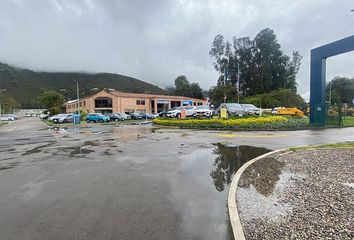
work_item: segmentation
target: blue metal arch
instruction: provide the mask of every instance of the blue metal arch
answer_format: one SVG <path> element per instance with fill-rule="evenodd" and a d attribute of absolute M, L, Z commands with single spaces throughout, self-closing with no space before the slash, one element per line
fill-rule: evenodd
<path fill-rule="evenodd" d="M 311 54 L 310 93 L 310 124 L 323 125 L 325 124 L 325 118 L 315 118 L 315 115 L 324 110 L 322 106 L 325 106 L 326 88 L 326 58 L 352 51 L 354 51 L 354 35 L 351 36 L 334 42 L 333 42 L 311 50 Z"/>

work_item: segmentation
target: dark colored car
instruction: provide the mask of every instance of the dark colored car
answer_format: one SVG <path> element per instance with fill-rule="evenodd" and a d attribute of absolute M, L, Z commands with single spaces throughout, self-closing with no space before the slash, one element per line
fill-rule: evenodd
<path fill-rule="evenodd" d="M 141 115 L 138 113 L 130 113 L 131 119 L 135 120 L 139 120 L 142 119 L 142 115 Z"/>
<path fill-rule="evenodd" d="M 142 119 L 155 119 L 155 116 L 151 114 L 147 113 L 145 113 L 141 115 L 142 117 Z"/>
<path fill-rule="evenodd" d="M 124 121 L 124 118 L 118 114 L 114 113 L 109 113 L 105 115 L 108 116 L 110 119 L 110 121 L 117 121 L 115 122 L 120 121 Z"/>
<path fill-rule="evenodd" d="M 160 117 L 167 117 L 167 112 L 170 110 L 164 110 L 158 113 L 159 118 Z"/>
<path fill-rule="evenodd" d="M 221 108 L 226 108 L 229 116 L 243 116 L 247 115 L 247 113 L 245 109 L 240 105 L 242 104 L 234 103 L 222 103 L 218 109 L 220 115 L 220 112 Z"/>

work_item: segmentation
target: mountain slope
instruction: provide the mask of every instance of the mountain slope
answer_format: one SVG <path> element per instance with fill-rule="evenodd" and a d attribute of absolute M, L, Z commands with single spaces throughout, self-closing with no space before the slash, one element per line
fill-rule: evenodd
<path fill-rule="evenodd" d="M 50 89 L 58 91 L 66 97 L 66 99 L 76 99 L 76 84 L 75 80 L 79 82 L 80 96 L 83 97 L 92 94 L 92 89 L 98 88 L 99 89 L 109 88 L 124 92 L 150 93 L 165 94 L 165 91 L 159 87 L 134 78 L 117 74 L 103 73 L 99 73 L 93 74 L 89 73 L 69 72 L 37 72 L 25 69 L 14 67 L 0 62 L 0 89 L 7 89 L 3 96 L 11 96 L 16 99 L 22 108 L 42 107 L 36 101 L 37 97 L 43 89 Z"/>

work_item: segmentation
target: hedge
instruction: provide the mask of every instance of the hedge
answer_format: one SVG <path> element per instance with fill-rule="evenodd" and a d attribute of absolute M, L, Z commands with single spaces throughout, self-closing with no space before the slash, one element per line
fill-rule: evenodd
<path fill-rule="evenodd" d="M 260 117 L 232 119 L 176 119 L 154 119 L 153 123 L 157 125 L 169 126 L 173 126 L 183 128 L 204 128 L 227 129 L 268 129 L 291 128 L 305 128 L 309 125 L 303 121 L 298 121 L 295 119 L 288 119 L 282 116 L 270 116 L 268 117 Z"/>

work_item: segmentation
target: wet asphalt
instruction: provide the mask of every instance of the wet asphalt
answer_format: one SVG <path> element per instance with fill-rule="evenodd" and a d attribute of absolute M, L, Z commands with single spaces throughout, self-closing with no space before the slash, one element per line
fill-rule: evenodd
<path fill-rule="evenodd" d="M 252 132 L 203 131 L 157 128 L 149 125 L 141 126 L 116 126 L 92 124 L 85 128 L 51 129 L 35 117 L 16 121 L 0 128 L 0 239 L 185 239 L 233 239 L 228 220 L 227 205 L 228 187 L 234 174 L 243 163 L 270 150 L 293 146 L 327 143 L 349 140 L 353 140 L 354 128 L 298 131 Z"/>

